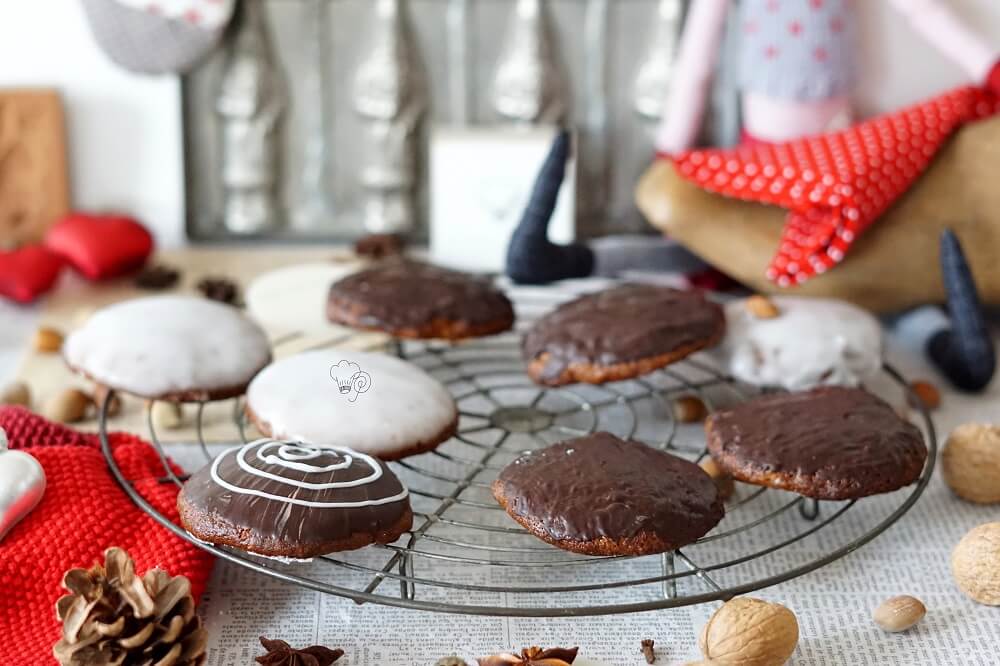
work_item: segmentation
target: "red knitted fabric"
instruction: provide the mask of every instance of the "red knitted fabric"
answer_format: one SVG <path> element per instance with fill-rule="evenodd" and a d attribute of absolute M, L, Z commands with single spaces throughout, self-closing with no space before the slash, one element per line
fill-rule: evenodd
<path fill-rule="evenodd" d="M 26 450 L 40 462 L 48 479 L 45 494 L 39 505 L 0 542 L 0 634 L 8 637 L 0 651 L 0 663 L 15 665 L 38 665 L 56 663 L 51 651 L 61 632 L 54 611 L 55 601 L 66 592 L 61 587 L 62 574 L 69 568 L 90 566 L 103 559 L 103 551 L 110 546 L 121 546 L 133 556 L 139 573 L 158 566 L 175 575 L 185 575 L 191 580 L 193 593 L 197 599 L 205 588 L 212 564 L 211 556 L 165 530 L 132 503 L 115 481 L 106 464 L 96 435 L 80 433 L 50 422 L 20 407 L 0 407 L 0 425 L 8 435 L 11 449 Z M 176 485 L 157 483 L 164 471 L 156 452 L 147 442 L 128 434 L 116 433 L 109 437 L 116 462 L 142 495 L 163 514 L 176 521 Z"/>
<path fill-rule="evenodd" d="M 1000 108 L 995 95 L 984 89 L 966 86 L 901 111 L 867 121 L 840 132 L 776 144 L 745 145 L 732 149 L 709 149 L 688 151 L 673 158 L 681 175 L 705 189 L 731 197 L 781 206 L 789 211 L 779 248 L 767 271 L 767 277 L 783 286 L 803 282 L 839 263 L 858 236 L 884 213 L 919 178 L 943 144 L 961 125 L 996 113 Z"/>

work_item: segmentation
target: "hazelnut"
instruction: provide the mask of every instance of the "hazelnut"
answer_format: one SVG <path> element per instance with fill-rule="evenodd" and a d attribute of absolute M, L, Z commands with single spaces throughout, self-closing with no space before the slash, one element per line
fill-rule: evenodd
<path fill-rule="evenodd" d="M 752 664 L 756 666 L 780 666 L 788 660 L 796 648 L 799 632 L 796 617 L 790 610 L 781 605 L 747 597 L 738 597 L 727 602 L 714 613 L 703 629 L 699 639 L 699 646 L 706 660 L 714 664 Z"/>
<path fill-rule="evenodd" d="M 98 410 L 101 410 L 105 401 L 110 393 L 110 389 L 103 385 L 96 385 L 94 391 L 93 399 Z M 111 403 L 108 408 L 108 417 L 114 417 L 120 413 L 122 404 L 120 396 L 116 393 L 112 395 Z"/>
<path fill-rule="evenodd" d="M 745 301 L 746 309 L 755 317 L 759 319 L 770 319 L 779 316 L 780 312 L 776 304 L 766 296 L 757 294 L 750 297 Z"/>
<path fill-rule="evenodd" d="M 972 502 L 987 504 L 1000 502 L 1000 427 L 970 423 L 958 426 L 949 437 L 942 452 L 942 466 L 945 481 L 958 496 Z"/>
<path fill-rule="evenodd" d="M 33 340 L 33 346 L 36 351 L 42 353 L 52 353 L 57 352 L 61 349 L 64 339 L 63 333 L 53 328 L 42 326 L 36 330 Z"/>
<path fill-rule="evenodd" d="M 910 405 L 915 408 L 922 406 L 928 410 L 933 410 L 940 406 L 940 394 L 937 388 L 930 382 L 922 380 L 918 380 L 911 383 L 910 387 L 912 394 L 907 393 L 907 398 Z"/>
<path fill-rule="evenodd" d="M 468 666 L 466 662 L 459 657 L 455 656 L 449 656 L 439 659 L 435 664 L 435 666 Z"/>
<path fill-rule="evenodd" d="M 73 328 L 79 328 L 85 325 L 86 323 L 98 308 L 91 306 L 84 306 L 77 309 L 72 316 L 72 320 Z"/>
<path fill-rule="evenodd" d="M 951 555 L 951 570 L 956 583 L 961 590 L 974 601 L 991 606 L 1000 606 L 1000 522 L 981 524 L 969 531 L 958 543 Z"/>
<path fill-rule="evenodd" d="M 695 396 L 687 395 L 677 398 L 673 403 L 673 413 L 675 420 L 681 423 L 694 423 L 703 421 L 706 416 L 708 411 L 702 400 Z"/>
<path fill-rule="evenodd" d="M 890 632 L 903 632 L 916 625 L 926 615 L 926 608 L 920 600 L 914 597 L 906 595 L 901 595 L 889 598 L 874 610 L 872 617 L 875 623 L 884 630 Z"/>
<path fill-rule="evenodd" d="M 151 416 L 154 428 L 170 430 L 176 429 L 181 427 L 183 423 L 183 413 L 182 406 L 177 403 L 161 401 L 154 401 L 151 406 Z"/>
<path fill-rule="evenodd" d="M 15 381 L 0 388 L 0 405 L 18 405 L 26 407 L 30 407 L 31 399 L 30 388 L 23 381 Z"/>
<path fill-rule="evenodd" d="M 727 500 L 733 495 L 735 487 L 732 477 L 727 473 L 711 458 L 705 458 L 699 465 L 712 479 L 715 483 L 719 492 L 719 496 L 723 501 Z"/>
<path fill-rule="evenodd" d="M 77 388 L 70 388 L 64 390 L 52 398 L 45 404 L 42 415 L 53 421 L 63 423 L 74 423 L 84 420 L 92 404 L 92 400 L 89 394 Z"/>

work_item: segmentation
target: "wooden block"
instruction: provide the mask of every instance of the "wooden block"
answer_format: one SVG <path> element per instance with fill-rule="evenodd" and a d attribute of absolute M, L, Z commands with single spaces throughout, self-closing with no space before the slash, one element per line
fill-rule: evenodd
<path fill-rule="evenodd" d="M 49 226 L 70 210 L 70 190 L 67 163 L 66 135 L 62 102 L 58 92 L 51 89 L 0 89 L 0 249 L 15 247 L 24 243 L 40 240 Z"/>

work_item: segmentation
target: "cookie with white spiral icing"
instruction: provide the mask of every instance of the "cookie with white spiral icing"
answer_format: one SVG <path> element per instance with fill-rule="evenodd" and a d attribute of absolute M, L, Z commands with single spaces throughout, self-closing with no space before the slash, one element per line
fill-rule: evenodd
<path fill-rule="evenodd" d="M 230 546 L 266 556 L 302 559 L 338 551 L 355 549 L 374 543 L 391 543 L 412 527 L 412 516 L 407 489 L 384 463 L 368 455 L 340 447 L 311 448 L 295 442 L 263 439 L 223 451 L 214 461 L 191 476 L 177 499 L 182 524 L 193 536 L 210 543 Z"/>

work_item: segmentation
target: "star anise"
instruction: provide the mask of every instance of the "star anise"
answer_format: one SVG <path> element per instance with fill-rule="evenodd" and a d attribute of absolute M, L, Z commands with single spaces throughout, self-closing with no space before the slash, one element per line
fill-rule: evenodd
<path fill-rule="evenodd" d="M 577 656 L 578 648 L 557 648 L 543 649 L 536 647 L 530 647 L 522 650 L 520 655 L 505 653 L 479 659 L 478 662 L 479 666 L 570 666 Z"/>
<path fill-rule="evenodd" d="M 254 659 L 263 666 L 329 666 L 335 662 L 344 655 L 344 651 L 339 649 L 333 650 L 319 645 L 298 649 L 293 648 L 285 641 L 268 639 L 262 636 L 260 641 L 267 653 Z"/>

